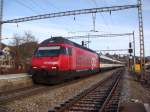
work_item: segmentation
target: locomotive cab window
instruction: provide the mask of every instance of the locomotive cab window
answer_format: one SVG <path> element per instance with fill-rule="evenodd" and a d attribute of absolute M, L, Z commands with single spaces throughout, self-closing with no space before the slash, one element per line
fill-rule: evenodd
<path fill-rule="evenodd" d="M 35 53 L 35 56 L 38 57 L 43 57 L 56 56 L 60 54 L 60 51 L 61 47 L 59 46 L 50 46 L 48 47 L 39 47 Z"/>

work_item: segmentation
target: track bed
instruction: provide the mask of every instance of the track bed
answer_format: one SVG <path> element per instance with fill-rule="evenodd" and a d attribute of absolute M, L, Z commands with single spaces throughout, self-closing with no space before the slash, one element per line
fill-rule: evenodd
<path fill-rule="evenodd" d="M 117 72 L 113 73 L 114 74 L 110 77 L 101 81 L 98 83 L 94 85 L 90 88 L 84 91 L 80 94 L 76 96 L 72 99 L 71 99 L 63 104 L 60 105 L 62 106 L 57 107 L 56 106 L 54 110 L 49 110 L 49 112 L 64 112 L 68 111 L 72 112 L 76 111 L 74 112 L 105 112 L 103 111 L 117 112 L 118 110 L 119 101 L 121 90 L 120 80 L 122 76 L 123 70 L 118 70 Z"/>

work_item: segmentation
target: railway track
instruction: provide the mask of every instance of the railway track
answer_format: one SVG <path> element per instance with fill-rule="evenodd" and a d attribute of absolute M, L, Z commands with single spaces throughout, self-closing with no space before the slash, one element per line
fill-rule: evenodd
<path fill-rule="evenodd" d="M 120 95 L 121 91 L 121 80 L 120 82 L 124 70 L 121 69 L 116 72 L 110 77 L 101 81 L 95 85 L 94 85 L 90 88 L 86 90 L 80 94 L 62 104 L 58 107 L 54 107 L 56 108 L 53 110 L 49 110 L 49 112 L 116 112 L 118 111 Z"/>
<path fill-rule="evenodd" d="M 66 82 L 56 85 L 46 86 L 38 85 L 34 85 L 27 87 L 22 88 L 8 91 L 2 92 L 0 92 L 0 106 L 9 102 L 20 99 L 30 96 L 42 93 L 43 92 L 44 92 L 55 89 L 60 88 L 67 85 L 76 83 L 90 77 L 93 77 L 91 76 L 83 78 L 82 78 Z"/>

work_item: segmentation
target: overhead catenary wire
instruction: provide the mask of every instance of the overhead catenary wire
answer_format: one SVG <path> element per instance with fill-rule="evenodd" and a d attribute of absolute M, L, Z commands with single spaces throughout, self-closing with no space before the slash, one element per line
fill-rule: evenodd
<path fill-rule="evenodd" d="M 109 37 L 116 37 L 129 36 L 133 35 L 133 33 L 126 33 L 114 34 L 110 33 L 112 34 L 107 34 L 93 35 L 89 35 L 77 36 L 65 37 L 68 39 L 75 39 L 86 38 L 90 38 L 88 37 L 92 38 L 96 38 Z"/>
<path fill-rule="evenodd" d="M 109 24 L 107 22 L 103 14 L 101 12 L 100 15 L 103 21 L 104 25 L 104 26 L 106 29 L 111 29 Z M 99 7 L 98 2 L 97 4 L 96 0 L 91 0 L 96 7 L 96 8 Z M 111 33 L 110 30 L 109 31 L 109 33 Z"/>
<path fill-rule="evenodd" d="M 27 9 L 35 13 L 36 13 L 38 12 L 31 7 L 27 5 L 27 4 L 20 0 L 14 0 L 14 1 Z"/>
<path fill-rule="evenodd" d="M 53 9 L 58 10 L 59 8 L 54 5 L 50 0 L 46 0 L 42 3 L 46 5 L 44 6 L 53 7 Z"/>
<path fill-rule="evenodd" d="M 110 15 L 109 21 L 110 20 L 111 24 L 113 24 L 114 23 L 112 18 L 112 12 L 110 10 L 109 15 Z M 111 33 L 112 30 L 112 25 L 111 25 L 107 23 L 108 28 L 111 30 L 110 33 Z M 106 4 L 106 6 L 108 6 L 108 3 L 107 0 L 104 0 L 104 2 Z M 104 16 L 102 15 L 103 16 L 103 20 L 105 20 Z M 107 22 L 109 22 L 107 21 Z"/>
<path fill-rule="evenodd" d="M 34 0 L 28 0 L 27 1 L 29 2 L 30 1 L 31 5 L 32 6 L 33 6 L 37 9 L 43 12 L 46 12 L 46 9 L 44 8 L 43 7 L 39 1 L 38 2 Z"/>
<path fill-rule="evenodd" d="M 100 50 L 95 50 L 96 52 L 107 51 L 128 51 L 128 49 L 104 49 Z"/>

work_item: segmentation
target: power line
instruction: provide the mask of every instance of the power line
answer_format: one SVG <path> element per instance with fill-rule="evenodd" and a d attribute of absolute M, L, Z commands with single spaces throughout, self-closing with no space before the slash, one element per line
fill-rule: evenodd
<path fill-rule="evenodd" d="M 108 26 L 110 30 L 111 29 L 110 26 L 106 21 L 102 13 L 100 13 L 100 15 L 105 25 L 106 29 L 107 29 Z M 91 0 L 97 8 L 98 6 L 99 8 L 99 6 L 96 1 L 97 0 Z M 106 26 L 107 26 L 107 27 L 106 28 Z"/>
<path fill-rule="evenodd" d="M 45 0 L 43 3 L 49 7 L 50 6 L 51 6 L 56 9 L 59 9 L 57 7 L 50 2 L 50 0 Z M 46 2 L 47 2 L 47 3 L 46 4 Z M 49 4 L 49 5 L 48 6 L 48 4 Z"/>
<path fill-rule="evenodd" d="M 108 34 L 94 35 L 87 35 L 81 36 L 77 36 L 65 37 L 68 39 L 74 39 L 87 38 L 94 38 L 107 37 L 117 37 L 126 36 L 133 35 L 133 33 L 122 33 L 118 34 Z"/>
<path fill-rule="evenodd" d="M 27 0 L 30 1 L 31 4 L 34 5 L 34 6 L 42 11 L 45 11 L 45 9 L 35 1 L 33 0 Z"/>
<path fill-rule="evenodd" d="M 114 49 L 106 50 L 108 49 L 104 49 L 102 50 L 96 50 L 96 52 L 107 51 L 128 51 L 128 49 Z"/>
<path fill-rule="evenodd" d="M 16 23 L 29 21 L 43 19 L 52 18 L 65 16 L 78 15 L 84 14 L 95 13 L 106 12 L 113 11 L 126 10 L 124 9 L 136 8 L 139 6 L 137 5 L 125 5 L 121 6 L 117 6 L 107 7 L 95 8 L 87 9 L 75 10 L 63 12 L 54 13 L 39 15 L 26 17 L 15 19 L 3 21 L 2 23 Z"/>
<path fill-rule="evenodd" d="M 98 7 L 98 5 L 96 1 L 97 0 L 90 0 L 96 5 L 94 6 Z"/>
<path fill-rule="evenodd" d="M 33 1 L 31 0 L 24 0 L 25 3 L 28 3 L 28 7 L 29 5 L 31 9 L 32 6 L 32 10 L 37 9 L 37 7 Z M 39 8 L 38 7 L 38 9 L 39 9 Z"/>
<path fill-rule="evenodd" d="M 31 11 L 35 13 L 37 13 L 37 11 L 33 10 L 32 7 L 31 7 L 27 5 L 25 5 L 27 4 L 18 0 L 15 0 L 15 2 L 21 5 Z"/>
<path fill-rule="evenodd" d="M 113 24 L 114 23 L 111 15 L 111 11 L 109 12 L 110 18 L 109 18 L 111 23 Z M 107 7 L 108 5 L 108 4 L 107 0 L 104 0 L 104 1 L 106 5 Z M 112 31 L 112 26 L 108 25 L 108 26 Z"/>

